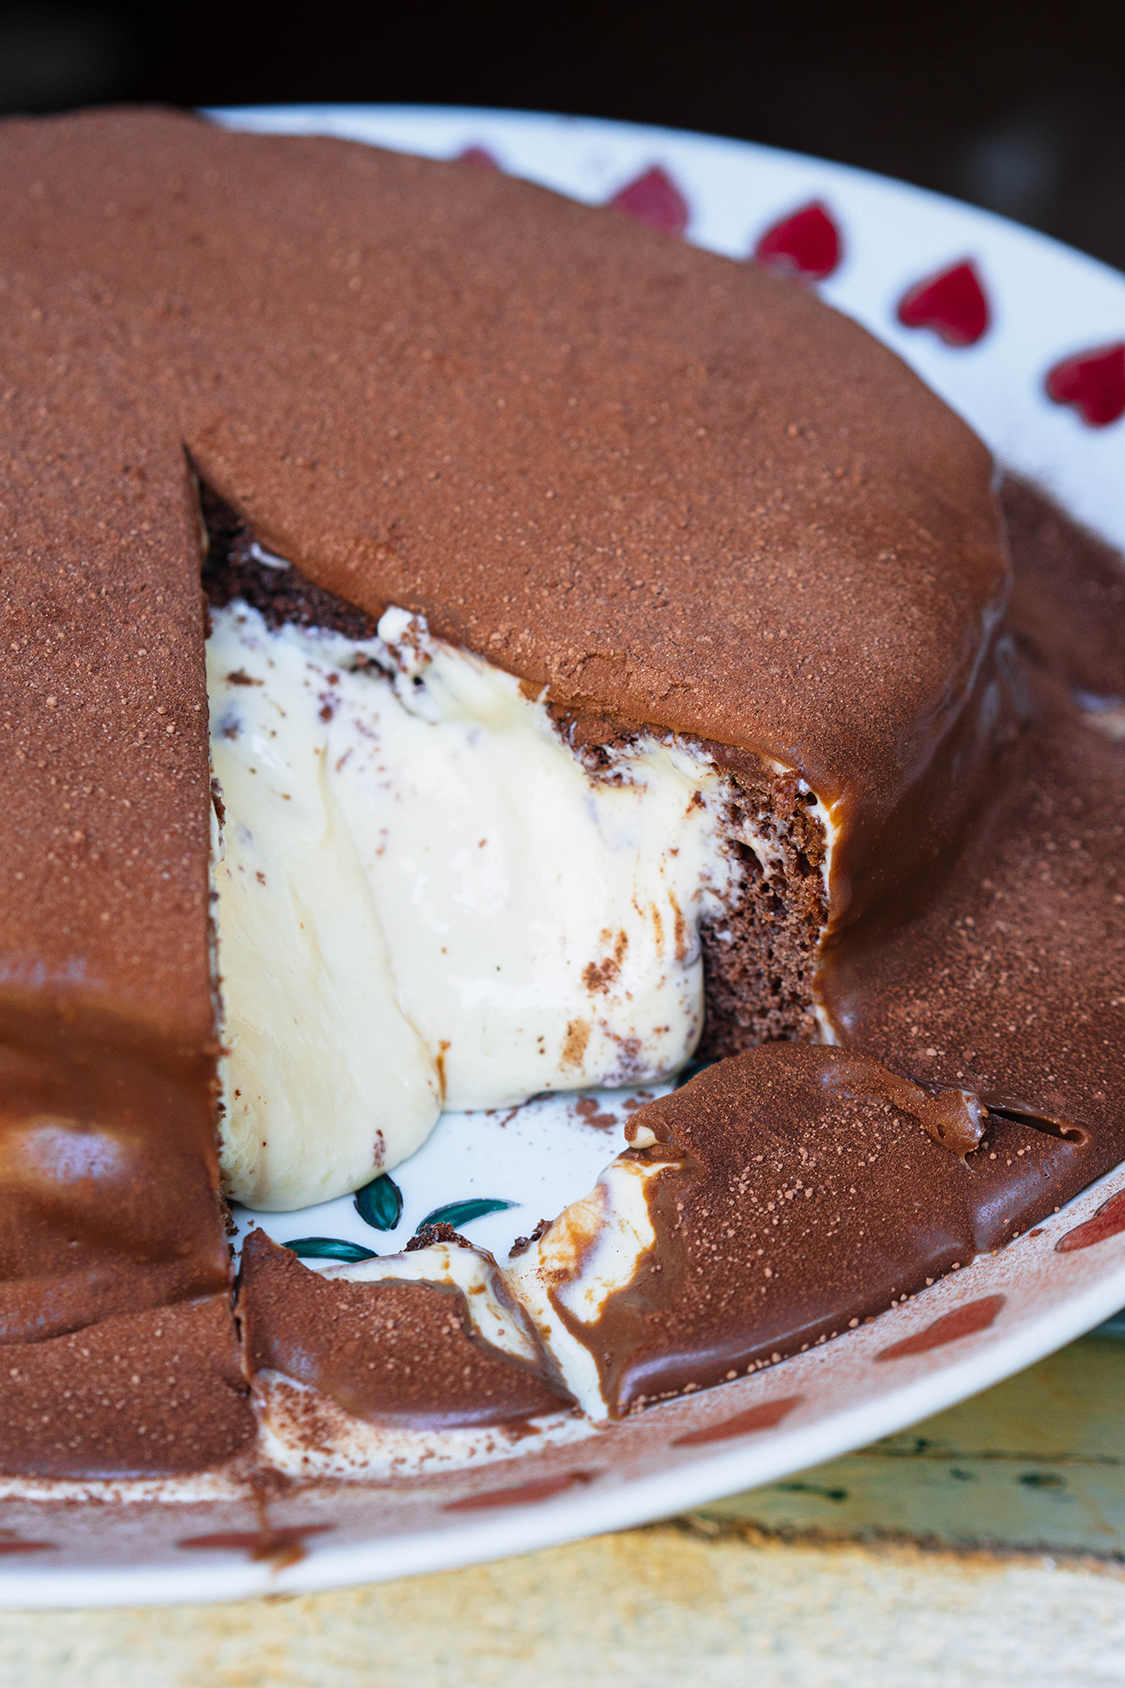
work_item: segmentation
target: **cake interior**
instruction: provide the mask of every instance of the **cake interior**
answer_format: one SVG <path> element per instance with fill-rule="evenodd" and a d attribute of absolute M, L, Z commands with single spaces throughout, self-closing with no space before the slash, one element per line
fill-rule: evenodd
<path fill-rule="evenodd" d="M 224 1160 L 229 1193 L 257 1208 L 297 1208 L 353 1190 L 415 1152 L 445 1105 L 463 1111 L 515 1106 L 544 1091 L 650 1084 L 675 1074 L 699 1051 L 709 1059 L 771 1040 L 814 1036 L 816 959 L 827 921 L 831 817 L 794 771 L 648 727 L 592 722 L 531 695 L 513 675 L 430 637 L 423 618 L 391 605 L 377 621 L 304 581 L 289 564 L 264 552 L 232 510 L 203 488 L 217 901 L 218 961 L 224 1010 Z"/>

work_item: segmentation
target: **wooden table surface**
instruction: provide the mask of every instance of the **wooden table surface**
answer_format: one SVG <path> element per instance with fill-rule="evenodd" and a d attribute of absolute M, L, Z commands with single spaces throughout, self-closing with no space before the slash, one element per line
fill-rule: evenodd
<path fill-rule="evenodd" d="M 1008 1688 L 1125 1688 L 1125 1339 L 1101 1333 L 1084 1339 L 1019 1376 L 917 1427 L 794 1478 L 717 1503 L 690 1517 L 462 1571 L 308 1597 L 281 1597 L 231 1605 L 89 1612 L 0 1614 L 0 1686 L 7 1688 L 330 1688 L 665 1688 Z"/>

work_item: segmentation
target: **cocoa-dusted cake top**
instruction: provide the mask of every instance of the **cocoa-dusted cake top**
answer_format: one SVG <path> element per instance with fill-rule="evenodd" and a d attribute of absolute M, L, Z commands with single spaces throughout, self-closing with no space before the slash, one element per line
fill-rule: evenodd
<path fill-rule="evenodd" d="M 509 179 L 331 140 L 236 135 L 185 116 L 138 109 L 3 126 L 9 379 L 6 554 L 23 701 L 12 695 L 13 746 L 36 762 L 58 757 L 57 787 L 12 778 L 5 810 L 26 845 L 6 897 L 5 949 L 37 956 L 69 983 L 72 962 L 187 1028 L 207 1017 L 202 927 L 204 741 L 195 590 L 198 558 L 181 448 L 270 545 L 319 583 L 373 614 L 392 601 L 426 614 L 435 634 L 469 646 L 567 703 L 768 753 L 800 769 L 827 800 L 848 793 L 861 821 L 881 822 L 955 720 L 1006 586 L 983 446 L 896 357 L 799 287 Z M 154 821 L 136 859 L 127 817 L 143 798 Z M 122 940 L 133 896 L 147 909 L 144 938 Z M 52 934 L 35 945 L 36 912 L 51 897 Z"/>
<path fill-rule="evenodd" d="M 5 274 L 5 395 L 0 499 L 2 628 L 0 802 L 5 837 L 0 859 L 2 998 L 22 1018 L 46 997 L 99 1000 L 132 1023 L 119 1034 L 124 1046 L 190 1067 L 212 1041 L 214 1020 L 208 951 L 208 747 L 196 526 L 174 423 L 135 418 L 131 380 L 99 395 L 86 362 L 97 357 L 88 320 L 53 321 L 46 331 L 20 275 Z M 118 1036 L 101 1023 L 80 1029 L 95 1048 Z"/>
<path fill-rule="evenodd" d="M 231 1320 L 228 1296 L 203 1296 L 149 1311 L 118 1313 L 76 1333 L 4 1348 L 3 1412 L 0 1416 L 0 1472 L 6 1475 L 96 1478 L 180 1476 L 254 1455 L 255 1425 Z"/>

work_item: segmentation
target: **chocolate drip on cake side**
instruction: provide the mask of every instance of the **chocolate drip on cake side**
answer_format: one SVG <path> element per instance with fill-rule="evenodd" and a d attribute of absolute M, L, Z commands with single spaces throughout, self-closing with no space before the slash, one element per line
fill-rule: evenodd
<path fill-rule="evenodd" d="M 1090 1164 L 1107 1171 L 1125 1149 L 1125 756 L 1111 710 L 1096 707 L 1099 700 L 1125 697 L 1125 562 L 1024 483 L 1010 478 L 1002 489 L 1017 580 L 1010 619 L 1015 682 L 1022 694 L 1026 724 L 998 788 L 937 895 L 895 931 L 855 931 L 845 939 L 827 983 L 830 1008 L 847 1041 L 921 1082 L 964 1085 L 1009 1114 L 1037 1115 L 1052 1128 L 1087 1134 Z"/>
<path fill-rule="evenodd" d="M 629 1128 L 653 1145 L 632 1155 L 660 1167 L 646 1187 L 655 1240 L 627 1286 L 613 1294 L 592 1326 L 571 1317 L 555 1291 L 555 1311 L 596 1360 L 606 1402 L 617 1415 L 744 1374 L 846 1333 L 1054 1213 L 1125 1156 L 1125 877 L 1125 759 L 1113 709 L 1096 705 L 1125 697 L 1125 561 L 1025 484 L 1010 478 L 1002 489 L 1016 572 L 1007 661 L 1025 725 L 978 826 L 929 891 L 888 921 L 845 935 L 828 985 L 832 1010 L 850 1045 L 846 1050 L 776 1045 L 716 1066 L 635 1116 Z"/>

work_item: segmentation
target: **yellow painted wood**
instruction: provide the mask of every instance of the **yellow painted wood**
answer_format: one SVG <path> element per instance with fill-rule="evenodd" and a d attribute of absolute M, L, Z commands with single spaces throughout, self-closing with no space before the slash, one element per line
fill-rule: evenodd
<path fill-rule="evenodd" d="M 727 1534 L 711 1542 L 666 1525 L 413 1581 L 285 1601 L 148 1611 L 9 1615 L 0 1621 L 0 1682 L 7 1688 L 733 1688 L 1091 1688 L 1119 1688 L 1125 1677 L 1125 1580 L 1120 1573 L 1093 1573 L 1070 1566 L 848 1545 L 840 1548 L 754 1544 Z"/>

